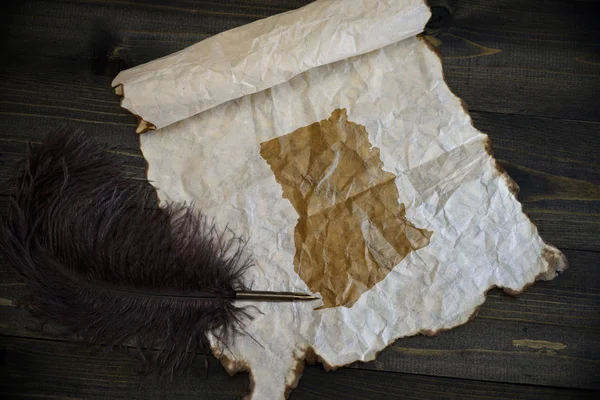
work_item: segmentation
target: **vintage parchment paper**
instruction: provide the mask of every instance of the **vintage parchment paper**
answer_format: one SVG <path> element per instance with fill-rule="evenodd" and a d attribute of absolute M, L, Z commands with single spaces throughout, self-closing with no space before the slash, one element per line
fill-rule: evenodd
<path fill-rule="evenodd" d="M 374 50 L 414 35 L 420 32 L 430 16 L 429 10 L 423 1 L 406 0 L 321 0 L 309 4 L 299 10 L 283 13 L 216 35 L 180 51 L 139 67 L 124 71 L 115 78 L 113 85 L 128 93 L 121 102 L 123 106 L 142 119 L 137 133 L 150 129 L 161 128 L 194 115 L 229 100 L 264 90 L 287 81 L 298 74 L 313 68 Z"/>
<path fill-rule="evenodd" d="M 234 37 L 248 37 L 254 47 L 275 42 L 295 64 L 293 74 L 263 53 L 256 53 L 234 42 L 214 40 L 209 45 L 188 49 L 185 62 L 175 58 L 159 60 L 121 74 L 114 82 L 125 95 L 124 106 L 161 129 L 141 135 L 141 148 L 149 164 L 148 178 L 157 189 L 161 201 L 195 202 L 207 215 L 245 237 L 257 263 L 245 277 L 256 289 L 316 292 L 325 300 L 308 303 L 258 303 L 261 314 L 247 324 L 248 336 L 238 336 L 226 351 L 214 344 L 213 350 L 228 371 L 249 370 L 253 381 L 252 399 L 281 399 L 296 384 L 305 358 L 317 359 L 332 367 L 373 359 L 377 353 L 398 338 L 452 328 L 468 321 L 492 286 L 518 292 L 537 279 L 551 279 L 567 266 L 563 254 L 543 242 L 513 193 L 514 184 L 487 151 L 489 138 L 474 128 L 466 111 L 444 82 L 440 59 L 417 35 L 430 15 L 422 1 L 338 1 L 320 1 L 284 16 L 238 28 Z M 197 101 L 176 88 L 191 85 L 209 99 L 219 89 L 210 72 L 200 74 L 188 57 L 214 61 L 216 71 L 233 70 L 223 88 L 230 96 L 226 101 Z M 403 31 L 403 37 L 375 48 L 363 42 L 392 31 Z M 308 54 L 322 61 L 338 48 L 347 50 L 337 62 L 308 63 L 309 68 L 300 68 Z M 249 95 L 240 87 L 239 70 L 256 79 Z M 314 22 L 309 39 L 293 36 Z M 287 47 L 287 40 L 304 42 Z M 338 243 L 350 243 L 345 250 Z M 308 265 L 308 273 L 298 267 Z"/>

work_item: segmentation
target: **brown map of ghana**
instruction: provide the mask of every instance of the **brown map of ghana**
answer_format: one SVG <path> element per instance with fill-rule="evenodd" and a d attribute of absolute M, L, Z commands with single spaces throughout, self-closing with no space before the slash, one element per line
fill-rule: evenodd
<path fill-rule="evenodd" d="M 412 251 L 428 246 L 432 232 L 415 227 L 405 217 L 405 206 L 399 202 L 395 174 L 383 171 L 378 148 L 372 147 L 364 126 L 348 121 L 346 109 L 336 109 L 327 120 L 317 122 L 261 144 L 261 155 L 267 161 L 283 191 L 283 197 L 289 200 L 299 215 L 294 235 L 295 248 L 294 269 L 312 291 L 320 293 L 324 303 L 323 308 L 342 306 L 351 307 L 360 296 L 379 282 Z"/>

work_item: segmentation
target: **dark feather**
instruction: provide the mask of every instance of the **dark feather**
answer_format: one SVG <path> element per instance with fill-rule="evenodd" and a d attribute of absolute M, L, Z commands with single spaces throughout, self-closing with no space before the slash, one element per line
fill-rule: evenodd
<path fill-rule="evenodd" d="M 26 285 L 29 294 L 20 302 L 44 322 L 55 322 L 64 327 L 64 332 L 95 345 L 119 346 L 134 345 L 161 350 L 148 360 L 163 372 L 172 373 L 190 361 L 196 351 L 204 346 L 207 332 L 212 332 L 223 340 L 242 327 L 248 312 L 232 303 L 236 291 L 245 289 L 241 276 L 250 263 L 243 255 L 243 244 L 226 232 L 218 232 L 215 227 L 186 207 L 152 208 L 152 192 L 124 176 L 118 160 L 77 130 L 61 129 L 51 134 L 37 149 L 30 148 L 21 171 L 14 180 L 6 217 L 1 226 L 0 244 L 2 259 L 17 272 Z"/>

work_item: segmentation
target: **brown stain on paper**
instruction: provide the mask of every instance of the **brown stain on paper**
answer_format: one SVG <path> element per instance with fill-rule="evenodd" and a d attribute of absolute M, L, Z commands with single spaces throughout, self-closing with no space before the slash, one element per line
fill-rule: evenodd
<path fill-rule="evenodd" d="M 294 262 L 295 270 L 313 292 L 321 293 L 324 308 L 353 305 L 361 295 L 379 282 L 412 251 L 427 246 L 432 232 L 417 228 L 405 218 L 405 207 L 400 202 L 394 174 L 384 171 L 378 148 L 372 147 L 364 126 L 348 121 L 346 110 L 336 109 L 328 118 L 261 144 L 261 156 L 267 161 L 283 191 L 283 197 L 289 200 L 299 214 L 294 236 L 296 251 Z"/>

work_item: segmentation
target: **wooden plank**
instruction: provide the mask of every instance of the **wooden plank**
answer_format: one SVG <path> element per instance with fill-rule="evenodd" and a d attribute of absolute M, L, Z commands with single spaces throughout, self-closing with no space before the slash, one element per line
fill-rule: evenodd
<path fill-rule="evenodd" d="M 598 183 L 597 143 L 589 141 L 599 125 L 575 121 L 556 121 L 551 119 L 501 115 L 490 113 L 472 113 L 475 125 L 491 135 L 497 156 L 507 163 L 509 171 L 521 186 L 521 198 L 525 208 L 548 241 L 560 246 L 597 250 L 599 241 L 595 240 L 598 230 L 596 221 L 598 199 L 594 190 Z M 12 165 L 24 150 L 23 139 L 32 138 L 37 141 L 45 134 L 47 127 L 65 119 L 84 126 L 90 134 L 101 140 L 118 146 L 119 151 L 132 153 L 123 155 L 125 162 L 137 177 L 143 176 L 144 162 L 137 147 L 137 137 L 129 132 L 134 123 L 130 116 L 118 107 L 118 102 L 109 86 L 109 78 L 91 76 L 85 69 L 78 69 L 75 74 L 65 73 L 60 64 L 49 67 L 50 73 L 24 69 L 11 75 L 12 79 L 4 81 L 8 89 L 2 93 L 10 98 L 2 103 L 5 119 L 2 151 L 2 174 L 9 169 L 3 165 Z M 552 324 L 558 318 L 573 316 L 572 310 L 567 309 L 558 314 L 540 312 L 539 303 L 532 302 L 533 307 L 521 309 L 507 309 L 504 302 L 495 303 L 497 292 L 493 292 L 476 323 L 483 318 L 501 322 L 502 326 L 513 319 L 519 323 Z M 425 367 L 435 364 L 429 359 L 414 362 L 405 356 L 406 363 L 417 365 L 416 371 L 433 373 Z M 474 329 L 466 337 L 491 337 L 486 329 L 482 333 L 478 327 L 468 325 L 463 329 Z M 12 334 L 30 334 L 23 323 L 10 326 Z M 395 364 L 393 355 L 385 370 L 403 370 L 409 366 Z M 438 343 L 418 337 L 413 348 L 419 349 L 425 343 Z M 27 118 L 11 115 L 20 113 L 40 113 L 35 117 Z M 436 350 L 445 349 L 447 345 L 444 333 Z M 587 320 L 583 315 L 584 327 L 593 327 L 596 320 Z M 455 357 L 449 357 L 446 368 L 457 362 Z M 586 198 L 573 200 L 573 194 L 586 194 Z M 585 346 L 575 343 L 569 343 L 568 349 Z M 576 328 L 574 333 L 564 332 L 562 336 L 579 335 Z M 459 358 L 474 352 L 466 348 Z M 581 303 L 579 310 L 589 307 L 589 303 Z M 466 362 L 460 373 L 469 372 Z M 536 295 L 537 285 L 527 294 Z M 590 340 L 590 332 L 580 338 Z M 21 311 L 3 307 L 20 315 Z M 505 360 L 499 359 L 495 365 L 501 365 Z M 555 282 L 562 284 L 565 275 Z M 510 350 L 494 348 L 502 353 Z M 591 385 L 587 377 L 583 385 Z M 6 321 L 14 321 L 12 314 Z M 509 375 L 502 379 L 516 379 Z M 586 367 L 580 365 L 578 371 Z"/>
<path fill-rule="evenodd" d="M 600 365 L 600 270 L 600 252 L 565 251 L 572 268 L 555 280 L 548 282 L 538 282 L 517 299 L 507 296 L 499 290 L 491 290 L 477 317 L 466 325 L 433 337 L 418 336 L 401 339 L 380 353 L 374 362 L 353 364 L 354 368 L 503 382 L 520 383 L 578 388 L 600 389 L 600 381 L 595 372 Z M 55 339 L 56 327 L 46 325 L 45 332 L 39 332 L 39 325 L 25 310 L 13 308 L 12 303 L 24 294 L 24 287 L 10 270 L 0 269 L 0 321 L 0 335 Z"/>
<path fill-rule="evenodd" d="M 474 126 L 490 136 L 495 157 L 500 160 L 509 174 L 521 188 L 518 198 L 523 205 L 523 210 L 538 227 L 542 237 L 552 244 L 561 248 L 569 248 L 600 251 L 600 141 L 592 140 L 600 134 L 600 123 L 575 121 L 480 112 L 473 112 L 472 117 Z"/>
<path fill-rule="evenodd" d="M 518 317 L 495 308 L 495 304 L 483 305 L 480 315 L 466 325 L 444 333 L 434 338 L 420 336 L 402 339 L 379 354 L 376 360 L 365 365 L 352 365 L 356 368 L 386 371 L 398 371 L 417 374 L 514 383 L 533 383 L 546 386 L 586 388 L 600 391 L 600 383 L 596 372 L 600 364 L 600 357 L 596 350 L 600 344 L 598 330 L 584 330 L 565 326 L 570 319 L 564 318 L 563 326 L 557 327 L 554 322 L 532 323 L 530 317 L 538 312 L 517 311 Z"/>
<path fill-rule="evenodd" d="M 0 345 L 3 360 L 0 369 L 0 375 L 3 383 L 0 390 L 4 399 L 32 399 L 36 398 L 67 399 L 158 399 L 170 398 L 177 399 L 187 398 L 228 399 L 239 398 L 248 393 L 249 382 L 247 373 L 230 377 L 213 357 L 209 357 L 208 377 L 206 377 L 203 357 L 196 357 L 189 373 L 175 377 L 171 383 L 168 379 L 157 379 L 156 374 L 142 375 L 135 372 L 140 365 L 132 355 L 120 352 L 94 352 L 72 344 L 41 340 L 22 339 L 1 337 Z"/>
<path fill-rule="evenodd" d="M 197 356 L 191 370 L 177 377 L 171 382 L 160 382 L 155 375 L 140 375 L 133 372 L 136 364 L 129 355 L 121 353 L 101 353 L 91 354 L 72 344 L 51 341 L 13 338 L 2 338 L 0 345 L 3 360 L 0 370 L 3 382 L 2 393 L 4 399 L 40 398 L 67 399 L 126 399 L 172 399 L 195 398 L 228 399 L 239 398 L 248 392 L 249 382 L 247 373 L 229 377 L 214 358 L 208 357 L 208 376 L 204 376 L 203 360 Z M 290 399 L 477 399 L 485 398 L 554 399 L 589 399 L 593 394 L 587 391 L 494 383 L 431 377 L 423 377 L 406 374 L 389 374 L 349 369 L 327 372 L 318 367 L 308 367 L 300 381 L 299 387 L 292 392 Z"/>
<path fill-rule="evenodd" d="M 137 157 L 142 157 L 139 148 L 139 137 L 134 132 L 136 124 L 135 118 L 119 106 L 120 101 L 110 86 L 110 78 L 95 76 L 85 69 L 73 74 L 68 71 L 46 75 L 45 70 L 31 70 L 24 67 L 18 72 L 0 71 L 0 75 L 3 79 L 0 83 L 0 117 L 3 123 L 0 129 L 0 146 L 14 146 L 7 151 L 14 151 L 20 142 L 31 140 L 38 143 L 49 130 L 64 125 L 82 128 L 97 141 L 108 144 L 121 152 L 135 153 Z M 38 65 L 42 61 L 37 57 Z"/>
<path fill-rule="evenodd" d="M 544 239 L 558 247 L 600 251 L 600 141 L 589 140 L 600 133 L 600 123 L 478 112 L 472 112 L 475 127 L 490 135 L 495 155 L 504 163 L 507 170 L 521 188 L 519 199 L 523 204 L 524 210 L 538 227 Z M 139 149 L 139 137 L 133 133 L 135 123 L 133 117 L 120 108 L 118 100 L 109 86 L 109 78 L 91 76 L 90 72 L 81 72 L 81 79 L 69 81 L 70 74 L 63 72 L 44 77 L 41 72 L 25 70 L 14 74 L 10 83 L 0 82 L 3 97 L 0 101 L 0 113 L 3 123 L 0 127 L 0 181 L 4 182 L 16 163 L 24 154 L 27 141 L 39 142 L 47 133 L 50 128 L 65 123 L 82 128 L 97 141 L 109 144 L 122 157 L 129 173 L 136 178 L 144 178 L 146 163 Z M 8 192 L 0 187 L 0 195 Z M 78 82 L 87 80 L 84 86 Z M 18 83 L 19 89 L 11 86 Z"/>
<path fill-rule="evenodd" d="M 443 57 L 445 74 L 450 88 L 469 105 L 472 110 L 598 121 L 600 114 L 597 104 L 600 99 L 599 81 L 600 75 L 600 61 L 598 57 L 597 24 L 596 16 L 600 13 L 600 4 L 596 2 L 553 0 L 544 1 L 528 0 L 510 0 L 499 2 L 492 2 L 484 0 L 429 0 L 435 14 L 427 33 L 433 35 Z"/>
<path fill-rule="evenodd" d="M 407 374 L 377 374 L 371 371 L 360 371 L 354 372 L 349 369 L 343 369 L 325 374 L 320 368 L 308 367 L 301 381 L 298 388 L 291 393 L 290 400 L 303 399 L 312 399 L 361 400 L 365 399 L 440 400 L 452 399 L 456 400 L 469 399 L 477 400 L 488 399 L 590 399 L 594 398 L 598 394 L 588 391 L 524 385 L 511 385 L 476 381 L 434 378 Z"/>
<path fill-rule="evenodd" d="M 491 136 L 495 153 L 521 188 L 520 201 L 546 241 L 563 248 L 600 251 L 599 204 L 600 165 L 598 135 L 599 66 L 595 21 L 599 5 L 594 2 L 553 0 L 541 3 L 533 0 L 494 2 L 482 0 L 430 0 L 430 5 L 448 9 L 447 16 L 437 21 L 439 28 L 429 29 L 444 57 L 444 68 L 450 88 L 468 103 L 476 126 Z M 105 18 L 124 38 L 126 60 L 131 66 L 166 55 L 226 29 L 305 4 L 309 0 L 259 0 L 216 2 L 167 1 L 139 2 L 89 0 L 78 3 L 37 1 L 10 4 L 0 28 L 10 30 L 1 45 L 6 60 L 0 67 L 0 181 L 5 178 L 24 150 L 24 140 L 40 140 L 50 128 L 65 122 L 84 127 L 97 140 L 117 147 L 132 176 L 143 179 L 145 165 L 133 129 L 136 120 L 119 106 L 108 77 L 91 75 L 87 58 L 90 49 L 86 38 L 93 32 L 95 17 Z M 380 354 L 377 361 L 326 374 L 318 367 L 309 368 L 293 398 L 452 398 L 497 396 L 503 398 L 584 398 L 590 393 L 543 389 L 521 385 L 497 387 L 488 383 L 442 380 L 432 386 L 428 378 L 398 374 L 404 372 L 451 377 L 597 389 L 599 309 L 598 253 L 566 251 L 572 269 L 553 282 L 536 284 L 516 301 L 492 289 L 478 317 L 473 322 L 434 338 L 418 336 L 401 340 Z M 37 376 L 28 387 L 39 385 L 38 395 L 134 398 L 209 396 L 211 392 L 195 382 L 183 383 L 173 391 L 156 382 L 155 393 L 139 395 L 130 386 L 116 391 L 92 385 L 80 377 L 76 385 L 62 388 L 55 378 Z M 41 335 L 28 314 L 9 305 L 24 291 L 10 272 L 0 269 L 0 331 L 3 334 L 36 338 L 52 337 L 51 332 Z M 218 397 L 231 383 L 225 376 L 213 398 L 238 397 L 247 386 L 247 378 L 235 385 L 230 397 Z M 6 189 L 0 189 L 0 208 L 6 203 Z M 305 386 L 312 373 L 316 383 Z M 579 119 L 592 122 L 561 120 L 556 118 Z"/>
<path fill-rule="evenodd" d="M 462 326 L 434 337 L 417 336 L 400 340 L 379 354 L 375 362 L 356 366 L 360 368 L 374 368 L 379 370 L 438 375 L 456 377 L 507 382 L 534 383 L 542 385 L 586 387 L 592 389 L 600 389 L 600 380 L 597 373 L 600 363 L 600 269 L 600 253 L 592 252 L 564 251 L 570 262 L 570 269 L 553 281 L 537 283 L 516 299 L 503 294 L 498 290 L 491 290 L 477 317 L 472 321 Z"/>
<path fill-rule="evenodd" d="M 592 17 L 600 12 L 600 7 L 597 2 L 553 0 L 541 2 L 534 0 L 513 0 L 502 2 L 491 2 L 484 0 L 431 0 L 430 5 L 436 14 L 426 33 L 433 35 L 444 59 L 444 68 L 449 85 L 473 110 L 599 121 L 600 115 L 596 106 L 599 96 L 600 61 L 597 57 L 596 22 Z M 91 0 L 75 4 L 38 1 L 25 3 L 9 11 L 11 32 L 4 46 L 8 61 L 4 66 L 5 72 L 11 73 L 27 65 L 34 69 L 44 68 L 51 74 L 55 66 L 60 70 L 76 71 L 87 66 L 86 58 L 90 51 L 87 38 L 93 33 L 95 19 L 102 18 L 122 36 L 124 43 L 123 56 L 131 66 L 141 64 L 181 49 L 219 32 L 307 4 L 307 0 L 265 4 L 259 1 L 232 3 L 176 1 L 134 2 L 115 1 L 103 2 Z"/>
<path fill-rule="evenodd" d="M 40 139 L 49 128 L 64 122 L 84 127 L 93 137 L 117 147 L 119 151 L 140 155 L 137 136 L 132 133 L 135 123 L 134 117 L 118 106 L 119 101 L 110 87 L 110 78 L 92 75 L 87 64 L 88 43 L 80 38 L 91 35 L 94 28 L 92 15 L 105 18 L 123 34 L 131 64 L 144 62 L 184 47 L 215 33 L 266 15 L 302 5 L 305 1 L 271 4 L 256 1 L 242 4 L 236 13 L 232 4 L 195 3 L 191 2 L 141 4 L 114 2 L 112 9 L 93 1 L 63 6 L 38 0 L 12 10 L 11 23 L 15 30 L 5 45 L 12 61 L 0 68 L 0 113 L 3 123 L 0 129 L 2 140 Z M 575 121 L 558 121 L 552 118 L 528 118 L 473 111 L 474 124 L 491 135 L 497 156 L 507 163 L 507 169 L 522 188 L 520 197 L 525 209 L 546 240 L 559 247 L 586 250 L 600 250 L 600 229 L 598 225 L 600 182 L 598 141 L 588 140 L 600 132 L 600 124 Z M 474 109 L 500 110 L 481 104 L 501 100 L 503 104 L 516 104 L 500 90 L 519 80 L 519 70 L 512 71 L 503 78 L 470 76 L 463 79 L 452 78 L 452 66 L 464 63 L 476 74 L 483 58 L 504 57 L 503 53 L 466 58 L 466 50 L 479 47 L 455 38 L 452 42 L 444 38 L 448 28 L 473 23 L 477 29 L 497 29 L 503 33 L 491 37 L 504 42 L 519 43 L 530 51 L 537 51 L 541 46 L 530 46 L 532 37 L 548 46 L 571 47 L 567 44 L 589 41 L 589 25 L 577 24 L 591 3 L 581 3 L 569 16 L 567 22 L 557 20 L 557 12 L 568 5 L 555 1 L 547 3 L 533 17 L 527 12 L 537 3 L 530 1 L 511 2 L 512 6 L 526 17 L 516 33 L 509 29 L 514 21 L 495 3 L 472 1 L 450 2 L 434 1 L 431 5 L 437 15 L 442 6 L 449 10 L 446 17 L 452 23 L 436 22 L 443 28 L 436 37 L 445 42 L 440 45 L 451 88 L 468 92 L 463 96 Z M 540 103 L 584 109 L 595 104 L 585 90 L 575 90 L 578 86 L 573 86 L 568 94 L 545 93 L 582 76 L 561 77 L 561 85 L 550 80 L 546 91 L 530 90 L 545 97 Z M 6 142 L 0 142 L 0 163 L 11 166 L 18 154 L 13 146 L 3 147 Z M 580 64 L 594 68 L 594 64 L 576 62 L 578 67 L 565 64 L 561 68 L 576 72 Z M 591 83 L 586 81 L 580 84 L 597 93 L 598 78 Z M 511 62 L 524 51 L 524 47 L 511 53 Z M 8 169 L 0 168 L 0 180 L 4 180 Z M 569 116 L 554 109 L 550 116 Z M 532 35 L 531 28 L 541 29 L 538 36 Z M 570 96 L 581 96 L 588 106 Z M 133 168 L 142 171 L 142 163 L 135 163 Z M 485 95 L 484 99 L 468 98 L 472 95 Z M 198 32 L 199 21 L 206 22 Z M 489 83 L 502 88 L 488 88 Z M 522 92 L 518 98 L 528 98 Z"/>

